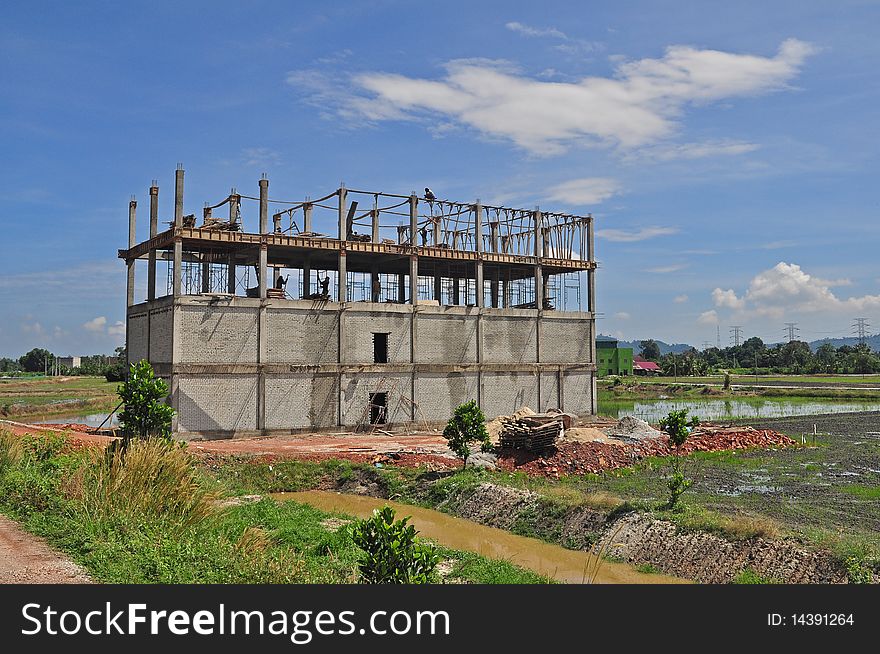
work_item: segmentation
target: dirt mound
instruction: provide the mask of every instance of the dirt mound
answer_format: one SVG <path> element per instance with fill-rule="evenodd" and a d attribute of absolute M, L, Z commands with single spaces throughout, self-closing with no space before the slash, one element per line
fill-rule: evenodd
<path fill-rule="evenodd" d="M 639 440 L 649 438 L 654 438 L 663 436 L 664 434 L 650 426 L 647 422 L 638 418 L 631 416 L 625 416 L 619 420 L 616 426 L 606 430 L 609 435 L 624 438 Z"/>

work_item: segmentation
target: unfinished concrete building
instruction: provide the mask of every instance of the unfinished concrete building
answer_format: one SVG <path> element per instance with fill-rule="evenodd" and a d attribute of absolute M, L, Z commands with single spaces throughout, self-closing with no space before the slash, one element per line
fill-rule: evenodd
<path fill-rule="evenodd" d="M 340 188 L 319 199 L 288 202 L 268 198 L 268 179 L 260 179 L 257 197 L 232 192 L 219 204 L 204 207 L 200 223 L 184 211 L 184 170 L 176 171 L 173 221 L 159 222 L 158 185 L 150 187 L 149 238 L 139 243 L 136 237 L 136 199 L 129 204 L 129 248 L 118 252 L 128 265 L 127 346 L 129 361 L 148 360 L 169 385 L 178 435 L 214 438 L 403 423 L 444 424 L 458 404 L 475 399 L 489 418 L 527 406 L 539 411 L 554 407 L 576 414 L 596 413 L 594 256 L 592 217 L 442 200 L 430 194 L 397 195 Z M 147 266 L 146 301 L 135 301 L 135 269 Z M 248 200 L 255 211 L 246 225 L 242 210 Z"/>

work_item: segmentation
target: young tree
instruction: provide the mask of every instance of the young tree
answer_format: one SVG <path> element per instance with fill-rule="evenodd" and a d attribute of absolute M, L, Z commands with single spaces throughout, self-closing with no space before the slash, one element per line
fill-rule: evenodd
<path fill-rule="evenodd" d="M 472 400 L 457 407 L 452 417 L 444 428 L 443 435 L 447 440 L 450 448 L 458 457 L 463 459 L 464 468 L 470 453 L 470 444 L 479 442 L 484 450 L 491 447 L 488 433 L 485 426 L 485 416 L 475 401 Z"/>
<path fill-rule="evenodd" d="M 667 481 L 667 485 L 670 495 L 666 508 L 670 510 L 678 509 L 681 495 L 692 485 L 693 480 L 686 478 L 684 474 L 680 449 L 685 442 L 692 429 L 699 424 L 699 419 L 695 416 L 688 419 L 688 408 L 676 411 L 672 411 L 664 418 L 660 420 L 660 426 L 669 436 L 670 443 L 675 449 L 672 460 L 672 474 Z"/>
<path fill-rule="evenodd" d="M 152 436 L 170 439 L 174 410 L 163 402 L 168 394 L 168 386 L 162 379 L 156 378 L 150 363 L 142 359 L 140 362 L 131 364 L 128 379 L 118 387 L 117 391 L 124 404 L 124 409 L 119 416 L 119 421 L 123 431 L 123 443 L 127 444 L 132 438 L 147 438 Z"/>
<path fill-rule="evenodd" d="M 435 568 L 440 558 L 434 545 L 420 541 L 416 538 L 417 532 L 413 526 L 408 524 L 409 516 L 395 522 L 395 513 L 391 507 L 386 506 L 381 509 L 375 509 L 371 517 L 355 522 L 350 529 L 354 543 L 365 552 L 358 563 L 362 583 L 379 584 L 419 584 L 430 583 Z"/>

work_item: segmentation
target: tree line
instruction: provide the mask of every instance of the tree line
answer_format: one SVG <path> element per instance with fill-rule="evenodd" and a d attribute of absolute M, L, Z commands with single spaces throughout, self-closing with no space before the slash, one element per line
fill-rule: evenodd
<path fill-rule="evenodd" d="M 117 347 L 114 354 L 116 361 L 112 363 L 110 356 L 98 354 L 80 357 L 80 365 L 76 367 L 59 366 L 57 370 L 61 375 L 104 376 L 110 381 L 118 381 L 125 377 L 125 365 L 126 355 L 124 347 Z M 51 372 L 56 371 L 56 362 L 60 357 L 43 348 L 34 348 L 16 359 L 7 357 L 0 358 L 0 374 L 13 375 L 19 374 Z"/>
<path fill-rule="evenodd" d="M 823 343 L 814 353 L 807 342 L 799 341 L 775 344 L 769 347 L 758 337 L 751 337 L 740 345 L 723 348 L 711 347 L 701 351 L 693 348 L 682 353 L 661 355 L 658 344 L 652 339 L 640 341 L 640 354 L 644 359 L 658 363 L 666 376 L 701 376 L 724 370 L 737 373 L 748 374 L 756 372 L 760 374 L 867 374 L 880 372 L 880 353 L 874 351 L 866 344 L 835 346 L 830 343 Z"/>

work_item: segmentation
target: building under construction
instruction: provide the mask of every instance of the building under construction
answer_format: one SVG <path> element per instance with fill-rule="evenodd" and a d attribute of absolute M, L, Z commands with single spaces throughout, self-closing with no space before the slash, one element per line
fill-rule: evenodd
<path fill-rule="evenodd" d="M 397 195 L 340 188 L 321 198 L 287 202 L 269 198 L 269 180 L 261 179 L 256 197 L 232 191 L 221 203 L 204 207 L 199 218 L 184 211 L 184 170 L 176 171 L 173 221 L 159 221 L 158 185 L 150 187 L 149 238 L 139 243 L 136 236 L 136 199 L 129 204 L 129 248 L 118 253 L 128 266 L 127 351 L 130 362 L 146 359 L 169 384 L 177 434 L 211 438 L 404 423 L 444 423 L 459 404 L 475 399 L 489 418 L 527 406 L 540 410 L 556 407 L 575 414 L 596 413 L 594 256 L 592 217 L 442 200 L 430 193 Z M 142 269 L 146 262 L 146 301 L 135 301 L 135 269 Z"/>

